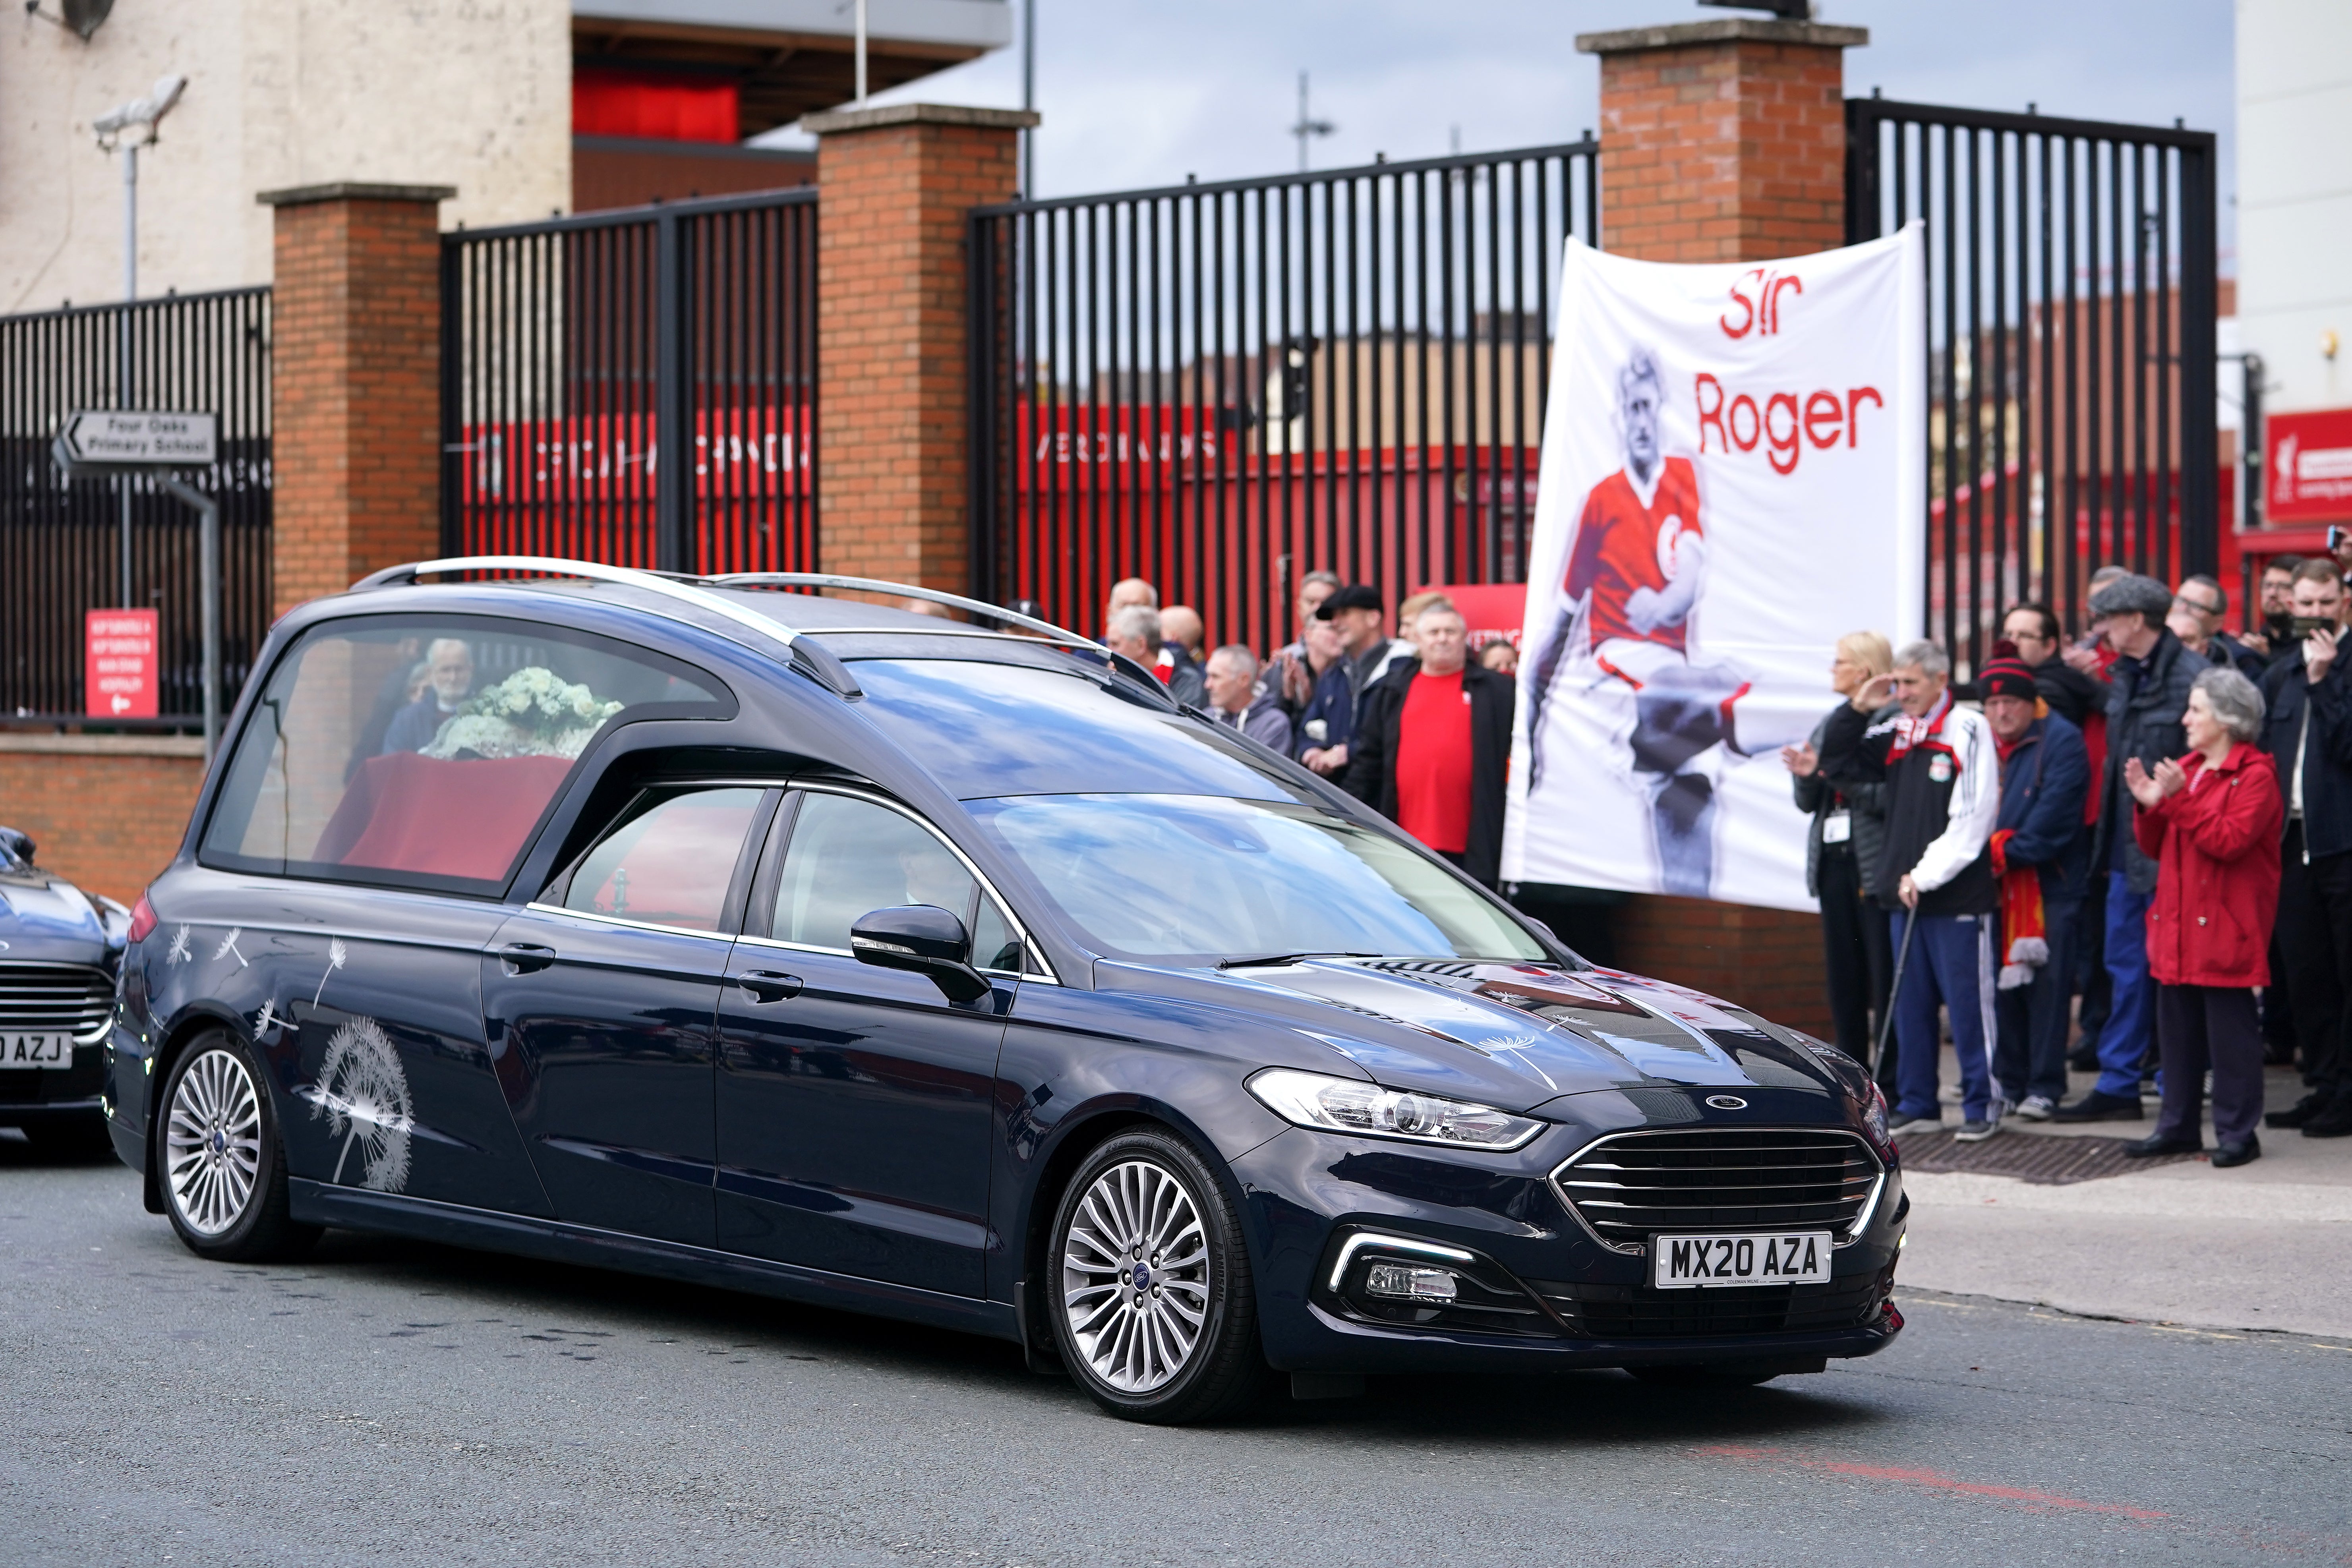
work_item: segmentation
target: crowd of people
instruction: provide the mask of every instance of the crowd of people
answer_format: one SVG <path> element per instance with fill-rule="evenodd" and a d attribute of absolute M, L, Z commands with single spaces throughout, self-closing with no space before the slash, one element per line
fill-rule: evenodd
<path fill-rule="evenodd" d="M 1948 1037 L 1958 1060 L 1959 1140 L 1991 1138 L 2007 1120 L 2139 1122 L 2156 1095 L 2155 1130 L 2126 1147 L 2143 1156 L 2200 1150 L 2209 1077 L 2218 1167 L 2258 1159 L 2261 1125 L 2328 1138 L 2352 1130 L 2352 677 L 2329 678 L 2348 616 L 2344 562 L 2281 558 L 2263 574 L 2260 631 L 2227 632 L 2228 595 L 2208 575 L 2166 584 L 2114 566 L 2092 576 L 2087 628 L 2072 638 L 2046 604 L 2011 606 L 1990 659 L 1958 684 L 1947 649 L 1862 630 L 1839 639 L 1829 675 L 1840 704 L 1783 757 L 1808 826 L 1807 883 L 1821 903 L 1835 1043 L 1874 1067 L 1898 1131 L 1942 1129 L 1941 1044 Z M 1202 617 L 1136 578 L 1116 584 L 1105 612 L 1106 645 L 1158 675 L 1177 698 L 1340 784 L 1486 884 L 1498 881 L 1517 649 L 1501 637 L 1472 650 L 1464 616 L 1437 593 L 1404 599 L 1391 636 L 1380 594 L 1317 571 L 1299 584 L 1297 640 L 1263 657 L 1241 644 L 1204 648 Z M 2306 1091 L 2294 1105 L 2263 1111 L 2263 1068 L 2299 1062 Z M 2069 1098 L 2069 1068 L 2096 1079 Z"/>
<path fill-rule="evenodd" d="M 1516 686 L 1516 647 L 1499 637 L 1473 651 L 1465 619 L 1444 595 L 1423 592 L 1399 604 L 1393 637 L 1380 592 L 1318 570 L 1302 579 L 1295 606 L 1301 637 L 1264 658 L 1240 643 L 1205 649 L 1202 617 L 1190 606 L 1160 605 L 1155 586 L 1137 577 L 1112 587 L 1104 616 L 1105 646 L 1158 675 L 1174 697 L 1336 783 L 1387 816 L 1438 853 L 1490 887 L 1498 878 Z"/>
<path fill-rule="evenodd" d="M 2210 576 L 2191 576 L 2174 586 L 2112 566 L 2093 575 L 2086 631 L 2070 639 L 2049 606 L 2031 602 L 2009 609 L 1991 658 L 1957 687 L 1947 650 L 1924 640 L 1895 650 L 1873 631 L 1841 638 L 1830 674 L 1840 701 L 1806 743 L 1784 750 L 1797 808 L 1810 815 L 1809 883 L 1821 900 L 1837 1044 L 1874 1065 L 1898 1132 L 1942 1127 L 1940 1048 L 1947 1031 L 1958 1061 L 1961 1141 L 1991 1138 L 2008 1117 L 2064 1122 L 2141 1121 L 2155 1089 L 2155 1128 L 2126 1148 L 2143 1156 L 2200 1151 L 2209 1076 L 2217 1167 L 2258 1159 L 2260 1126 L 2321 1138 L 2352 1135 L 2352 704 L 2335 663 L 2347 619 L 2345 562 L 2284 557 L 2263 573 L 2260 631 L 2227 633 L 2228 595 Z M 2305 1091 L 2294 1104 L 2263 1112 L 2264 1066 L 2299 1064 Z M 2096 1081 L 2068 1100 L 2069 1067 Z"/>

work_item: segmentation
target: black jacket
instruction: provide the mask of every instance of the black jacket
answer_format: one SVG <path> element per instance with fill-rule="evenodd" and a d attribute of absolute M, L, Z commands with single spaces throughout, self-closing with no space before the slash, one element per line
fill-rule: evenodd
<path fill-rule="evenodd" d="M 2107 684 L 2066 665 L 2061 658 L 2053 657 L 2033 670 L 2037 692 L 2047 703 L 2050 709 L 2081 730 L 2090 715 L 2104 712 L 2108 691 Z"/>
<path fill-rule="evenodd" d="M 2140 849 L 2132 830 L 2137 807 L 2123 781 L 2126 761 L 2137 757 L 2151 772 L 2158 761 L 2180 757 L 2188 750 L 2182 721 L 2193 680 L 2211 664 L 2189 651 L 2170 630 L 2163 629 L 2157 645 L 2144 660 L 2121 658 L 2110 668 L 2102 803 L 2092 864 L 2095 875 L 2111 869 L 2124 870 L 2133 893 L 2152 894 L 2158 881 L 2158 863 Z M 2114 844 L 2116 832 L 2124 834 L 2119 847 Z"/>
<path fill-rule="evenodd" d="M 1842 808 L 1850 812 L 1850 851 L 1856 857 L 1862 887 L 1868 889 L 1874 881 L 1884 843 L 1885 827 L 1885 787 L 1883 783 L 1853 781 L 1833 784 L 1819 768 L 1811 776 L 1791 778 L 1796 806 L 1810 815 L 1807 852 L 1807 891 L 1816 897 L 1820 896 L 1819 866 L 1822 848 L 1823 820 L 1833 811 Z M 1814 727 L 1810 742 L 1817 752 L 1821 752 L 1831 715 Z M 1873 715 L 1874 721 L 1886 720 L 1901 710 L 1890 702 Z"/>
<path fill-rule="evenodd" d="M 1517 686 L 1513 679 L 1474 663 L 1465 666 L 1462 680 L 1472 707 L 1472 801 L 1463 869 L 1490 887 L 1497 881 L 1505 815 L 1507 770 L 1510 753 Z M 1404 700 L 1421 667 L 1417 658 L 1401 658 L 1360 697 L 1349 767 L 1343 782 L 1348 791 L 1394 821 L 1399 810 L 1395 767 Z"/>
<path fill-rule="evenodd" d="M 2315 687 L 2307 680 L 2299 643 L 2272 666 L 2263 684 L 2266 717 L 2261 743 L 2277 763 L 2280 792 L 2292 807 L 2294 787 L 2293 773 L 2299 749 L 2303 759 L 2302 804 L 2305 856 L 2315 858 L 2352 851 L 2352 673 L 2342 668 L 2342 656 Z"/>

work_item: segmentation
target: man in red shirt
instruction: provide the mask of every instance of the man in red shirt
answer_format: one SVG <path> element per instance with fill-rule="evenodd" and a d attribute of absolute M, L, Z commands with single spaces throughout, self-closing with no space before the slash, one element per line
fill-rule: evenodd
<path fill-rule="evenodd" d="M 1424 611 L 1417 624 L 1419 658 L 1400 658 L 1362 696 L 1345 787 L 1456 866 L 1489 887 L 1498 879 L 1507 772 L 1516 689 L 1511 678 L 1467 661 L 1465 618 L 1448 604 Z"/>
<path fill-rule="evenodd" d="M 1702 898 L 1711 895 L 1715 788 L 1721 763 L 1713 748 L 1743 758 L 1799 736 L 1737 735 L 1734 704 L 1749 692 L 1749 679 L 1736 664 L 1692 662 L 1688 635 L 1709 560 L 1697 475 L 1691 458 L 1664 455 L 1659 433 L 1664 386 L 1650 353 L 1636 349 L 1619 374 L 1619 413 L 1626 465 L 1592 487 L 1579 515 L 1556 620 L 1541 631 L 1533 661 L 1528 734 L 1530 794 L 1540 785 L 1545 767 L 1547 707 L 1559 697 L 1631 709 L 1612 729 L 1617 771 L 1647 797 L 1663 891 Z"/>

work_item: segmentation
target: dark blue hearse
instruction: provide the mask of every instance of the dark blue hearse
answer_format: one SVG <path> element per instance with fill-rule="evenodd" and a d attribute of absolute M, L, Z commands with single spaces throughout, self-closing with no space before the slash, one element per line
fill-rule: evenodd
<path fill-rule="evenodd" d="M 114 1144 L 190 1249 L 220 1259 L 285 1256 L 331 1225 L 631 1269 L 1004 1337 L 1122 1416 L 1165 1423 L 1216 1418 L 1286 1372 L 1298 1394 L 1343 1392 L 1366 1373 L 1620 1368 L 1664 1381 L 1758 1381 L 1881 1350 L 1902 1327 L 1891 1296 L 1906 1205 L 1878 1096 L 1846 1057 L 1727 1003 L 1591 964 L 1327 783 L 1172 702 L 1150 674 L 1067 632 L 923 589 L 800 575 L 679 579 L 574 563 L 487 557 L 394 569 L 287 616 L 268 639 L 178 857 L 134 910 L 103 1090 Z M 839 587 L 945 604 L 962 622 L 818 593 Z"/>

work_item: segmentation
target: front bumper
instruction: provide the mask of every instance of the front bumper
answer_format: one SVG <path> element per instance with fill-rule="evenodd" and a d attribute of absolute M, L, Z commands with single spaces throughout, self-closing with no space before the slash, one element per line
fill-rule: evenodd
<path fill-rule="evenodd" d="M 1265 1352 L 1282 1371 L 1343 1373 L 1442 1372 L 1503 1373 L 1732 1362 L 1814 1371 L 1826 1359 L 1865 1357 L 1890 1344 L 1903 1326 L 1890 1297 L 1908 1207 L 1895 1164 L 1858 1235 L 1834 1249 L 1828 1283 L 1661 1291 L 1648 1286 L 1648 1259 L 1605 1247 L 1572 1215 L 1549 1173 L 1593 1131 L 1561 1125 L 1515 1155 L 1478 1154 L 1290 1129 L 1234 1163 L 1245 1199 Z M 1464 1308 L 1413 1311 L 1368 1300 L 1361 1289 L 1365 1261 L 1381 1256 L 1381 1236 L 1469 1255 L 1456 1264 Z"/>

